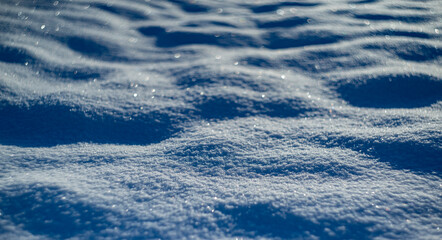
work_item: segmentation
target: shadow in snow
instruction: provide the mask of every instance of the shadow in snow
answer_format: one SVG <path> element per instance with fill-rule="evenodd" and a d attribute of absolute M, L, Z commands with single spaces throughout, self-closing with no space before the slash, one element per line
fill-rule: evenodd
<path fill-rule="evenodd" d="M 246 65 L 253 66 L 260 68 L 276 68 L 281 67 L 279 63 L 277 61 L 273 61 L 273 60 L 265 56 L 249 56 L 239 59 L 239 63 L 242 65 Z"/>
<path fill-rule="evenodd" d="M 178 47 L 180 46 L 193 45 L 197 44 L 202 45 L 212 45 L 225 48 L 234 47 L 258 47 L 256 40 L 251 37 L 239 34 L 231 33 L 228 32 L 212 33 L 192 32 L 188 31 L 173 31 L 167 32 L 163 27 L 155 26 L 148 26 L 139 28 L 138 27 L 138 31 L 145 36 L 150 37 L 156 37 L 156 46 L 162 48 Z"/>
<path fill-rule="evenodd" d="M 436 46 L 432 46 L 416 42 L 409 42 L 405 43 L 397 44 L 382 43 L 378 43 L 368 44 L 363 47 L 366 49 L 371 50 L 375 50 L 389 53 L 402 59 L 410 61 L 415 61 L 417 62 L 434 60 L 439 58 L 442 54 L 442 50 L 437 48 Z"/>
<path fill-rule="evenodd" d="M 407 75 L 401 74 L 399 75 L 386 75 L 374 77 L 369 77 L 347 81 L 343 81 L 337 84 L 336 91 L 340 96 L 350 104 L 357 107 L 380 108 L 414 108 L 430 106 L 438 101 L 442 100 L 442 80 L 432 76 L 420 74 L 415 74 Z"/>
<path fill-rule="evenodd" d="M 47 103 L 40 104 L 36 103 L 32 103 L 28 106 L 14 105 L 4 101 L 0 105 L 0 144 L 26 146 L 34 147 L 47 146 L 52 146 L 60 144 L 69 144 L 81 142 L 107 143 L 124 144 L 137 144 L 142 145 L 156 143 L 168 138 L 179 130 L 175 125 L 179 121 L 178 117 L 158 112 L 150 112 L 142 114 L 135 114 L 124 116 L 117 113 L 106 113 L 100 114 L 93 112 L 87 112 L 83 111 L 77 107 L 72 107 L 56 103 L 55 104 Z"/>
<path fill-rule="evenodd" d="M 283 20 L 269 21 L 258 21 L 257 24 L 258 28 L 290 28 L 307 24 L 309 19 L 305 17 L 290 17 L 292 18 L 281 19 Z"/>
<path fill-rule="evenodd" d="M 231 119 L 239 117 L 245 117 L 261 115 L 265 116 L 285 118 L 288 117 L 295 117 L 306 112 L 315 111 L 314 107 L 308 105 L 300 99 L 295 98 L 289 99 L 281 99 L 275 100 L 265 99 L 261 100 L 232 95 L 224 95 L 220 96 L 210 96 L 202 97 L 195 105 L 198 114 L 205 119 Z"/>
<path fill-rule="evenodd" d="M 318 2 L 306 1 L 280 1 L 280 2 L 273 4 L 262 5 L 256 6 L 251 6 L 250 9 L 255 13 L 262 13 L 273 12 L 283 7 L 312 7 L 321 5 L 322 4 Z"/>
<path fill-rule="evenodd" d="M 210 27 L 209 28 L 213 26 L 221 27 L 236 28 L 238 27 L 228 22 L 214 21 L 191 21 L 187 23 L 183 26 L 190 27 L 206 28 Z"/>
<path fill-rule="evenodd" d="M 124 17 L 130 20 L 145 20 L 149 19 L 145 14 L 139 11 L 130 9 L 120 6 L 113 4 L 111 5 L 109 4 L 95 3 L 91 5 L 91 6 L 110 13 L 120 16 Z"/>
<path fill-rule="evenodd" d="M 437 173 L 439 176 L 442 172 L 442 155 L 441 140 L 431 144 L 412 141 L 407 141 L 405 142 L 393 142 L 383 143 L 367 144 L 365 148 L 371 147 L 371 149 L 366 149 L 366 152 L 379 159 L 380 161 L 387 162 L 394 168 L 399 169 L 407 169 L 414 172 L 431 173 Z"/>
<path fill-rule="evenodd" d="M 167 31 L 163 28 L 158 26 L 147 26 L 145 27 L 138 28 L 138 31 L 146 37 L 156 37 L 156 46 L 162 48 L 177 47 L 181 46 L 198 44 L 201 45 L 212 45 L 225 48 L 234 47 L 251 47 L 255 48 L 260 47 L 265 47 L 271 49 L 278 49 L 335 43 L 344 39 L 344 35 L 340 35 L 327 31 L 307 31 L 299 32 L 275 31 L 267 33 L 262 36 L 264 40 L 262 43 L 253 37 L 235 33 L 224 32 L 214 33 L 210 33 L 183 31 Z M 286 22 L 275 22 L 263 23 L 262 27 L 266 27 L 270 28 L 277 27 L 288 27 L 293 25 L 293 21 L 304 21 L 299 19 Z"/>
<path fill-rule="evenodd" d="M 26 65 L 33 70 L 50 77 L 57 78 L 61 78 L 67 80 L 81 80 L 100 79 L 110 71 L 90 68 L 80 67 L 76 68 L 63 66 L 56 66 L 43 62 L 36 58 L 30 53 L 26 50 L 21 48 L 17 48 L 8 46 L 4 46 L 0 45 L 0 61 L 6 63 Z"/>
<path fill-rule="evenodd" d="M 404 141 L 398 140 L 370 139 L 359 139 L 352 137 L 329 137 L 327 141 L 322 140 L 322 135 L 312 140 L 327 147 L 339 147 L 348 148 L 358 152 L 362 152 L 375 158 L 382 162 L 387 162 L 393 169 L 406 169 L 418 173 L 435 173 L 440 174 L 442 170 L 442 152 L 440 134 L 434 132 L 434 137 L 426 140 L 418 141 L 408 140 Z"/>
<path fill-rule="evenodd" d="M 24 64 L 27 62 L 30 64 L 35 63 L 36 61 L 35 57 L 30 54 L 27 50 L 20 48 L 9 46 L 0 45 L 0 61 L 2 62 L 20 64 Z"/>
<path fill-rule="evenodd" d="M 399 21 L 407 23 L 424 23 L 433 20 L 433 17 L 421 15 L 401 15 L 397 16 L 393 15 L 375 14 L 353 14 L 354 18 L 367 20 L 374 21 Z"/>
<path fill-rule="evenodd" d="M 104 230 L 116 227 L 113 223 L 109 222 L 109 215 L 116 215 L 107 210 L 79 201 L 75 201 L 75 195 L 56 187 L 48 186 L 35 186 L 37 185 L 23 186 L 19 185 L 10 190 L 6 190 L 0 191 L 0 208 L 2 212 L 2 218 L 5 218 L 35 235 L 42 235 L 50 238 L 65 239 L 88 233 L 100 234 Z"/>
<path fill-rule="evenodd" d="M 51 67 L 47 67 L 41 70 L 45 73 L 45 74 L 54 78 L 61 79 L 68 81 L 74 80 L 77 81 L 84 80 L 101 79 L 106 75 L 110 72 L 109 71 L 103 70 L 84 68 L 85 67 L 78 68 L 58 67 L 55 66 Z"/>
<path fill-rule="evenodd" d="M 199 4 L 195 1 L 181 0 L 167 0 L 177 5 L 184 11 L 190 13 L 205 13 L 209 11 L 210 9 L 209 7 L 201 4 Z"/>
<path fill-rule="evenodd" d="M 349 1 L 350 4 L 367 4 L 376 3 L 380 0 L 356 0 L 352 1 Z"/>
<path fill-rule="evenodd" d="M 66 37 L 60 37 L 58 40 L 62 43 L 67 45 L 70 49 L 83 55 L 89 57 L 104 61 L 117 61 L 130 62 L 134 60 L 122 55 L 120 47 L 118 45 L 103 41 L 103 40 L 94 39 L 89 37 L 77 36 L 70 36 Z"/>
<path fill-rule="evenodd" d="M 266 33 L 263 37 L 266 43 L 263 45 L 267 48 L 272 49 L 280 49 L 298 47 L 327 44 L 334 43 L 338 42 L 344 39 L 344 35 L 339 35 L 332 32 L 326 31 L 315 31 L 307 30 L 309 31 L 295 32 L 278 31 Z"/>
<path fill-rule="evenodd" d="M 337 220 L 332 218 L 328 219 L 321 219 L 317 221 L 312 221 L 305 217 L 294 214 L 290 210 L 276 207 L 269 203 L 257 203 L 259 204 L 241 205 L 220 205 L 214 208 L 229 217 L 229 223 L 220 223 L 221 227 L 225 227 L 232 228 L 231 236 L 241 236 L 252 238 L 271 238 L 294 239 L 312 238 L 325 239 L 372 239 L 378 234 L 369 230 L 372 224 L 368 223 Z"/>

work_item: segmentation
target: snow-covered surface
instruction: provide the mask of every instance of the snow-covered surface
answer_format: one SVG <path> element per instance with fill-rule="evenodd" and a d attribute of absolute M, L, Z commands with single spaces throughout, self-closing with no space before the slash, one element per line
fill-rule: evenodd
<path fill-rule="evenodd" d="M 47 1 L 43 0 L 1 0 L 0 9 L 0 239 L 123 238 L 200 239 L 246 238 L 293 239 L 440 239 L 442 223 L 442 144 L 441 1 L 394 1 L 358 0 L 276 1 L 100 0 Z"/>

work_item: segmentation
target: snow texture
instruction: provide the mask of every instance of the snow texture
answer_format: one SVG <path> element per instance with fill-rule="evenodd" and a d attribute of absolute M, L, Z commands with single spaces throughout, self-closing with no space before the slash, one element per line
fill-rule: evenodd
<path fill-rule="evenodd" d="M 2 0 L 0 4 L 0 239 L 356 239 L 442 239 L 442 125 L 441 22 L 442 6 L 440 1 L 334 0 L 293 1 L 175 0 Z"/>

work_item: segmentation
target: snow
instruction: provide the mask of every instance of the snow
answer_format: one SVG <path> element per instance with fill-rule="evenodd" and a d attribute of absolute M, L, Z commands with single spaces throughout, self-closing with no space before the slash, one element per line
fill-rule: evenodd
<path fill-rule="evenodd" d="M 0 7 L 0 239 L 236 239 L 440 239 L 442 220 L 441 170 L 442 164 L 442 90 L 440 26 L 442 7 L 438 1 L 253 1 L 121 0 L 30 1 L 4 0 Z"/>

